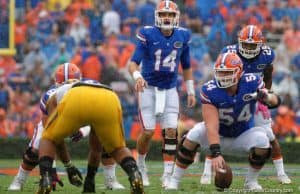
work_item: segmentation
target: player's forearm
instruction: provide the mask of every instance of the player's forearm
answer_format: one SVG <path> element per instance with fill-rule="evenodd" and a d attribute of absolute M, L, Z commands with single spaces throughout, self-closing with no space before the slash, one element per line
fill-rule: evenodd
<path fill-rule="evenodd" d="M 265 88 L 270 89 L 271 89 L 272 85 L 272 78 L 273 66 L 271 65 L 269 66 L 264 70 L 263 75 L 264 75 L 263 80 L 265 84 Z"/>
<path fill-rule="evenodd" d="M 219 128 L 218 111 L 213 105 L 209 104 L 203 104 L 202 107 L 202 112 L 203 120 L 204 120 L 207 131 L 207 136 L 209 144 L 220 144 L 219 132 Z"/>
<path fill-rule="evenodd" d="M 60 159 L 64 164 L 68 163 L 71 159 L 70 155 L 68 151 L 65 143 L 63 141 L 63 143 L 56 145 L 57 154 Z"/>
<path fill-rule="evenodd" d="M 193 77 L 192 70 L 190 67 L 189 69 L 183 70 L 183 74 L 187 90 L 188 95 L 195 95 L 194 82 Z"/>

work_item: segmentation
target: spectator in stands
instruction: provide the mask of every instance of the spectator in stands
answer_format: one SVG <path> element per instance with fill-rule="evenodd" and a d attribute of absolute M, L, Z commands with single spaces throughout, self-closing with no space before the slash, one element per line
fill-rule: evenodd
<path fill-rule="evenodd" d="M 278 88 L 276 89 L 277 93 L 283 96 L 283 100 L 284 102 L 286 98 L 291 97 L 291 104 L 296 105 L 299 103 L 299 88 L 297 83 L 292 77 L 290 73 L 287 73 L 282 81 L 278 84 Z"/>
<path fill-rule="evenodd" d="M 12 56 L 0 56 L 0 69 L 2 69 L 1 76 L 4 75 L 2 76 L 6 77 L 15 70 L 16 66 L 16 62 Z"/>
<path fill-rule="evenodd" d="M 0 108 L 0 138 L 4 138 L 11 137 L 14 135 L 14 126 L 13 122 L 6 118 L 6 111 L 2 108 Z"/>
<path fill-rule="evenodd" d="M 201 12 L 199 7 L 197 6 L 196 1 L 197 0 L 186 0 L 185 3 L 183 18 L 184 24 L 185 25 L 193 31 L 197 31 L 201 32 L 202 30 L 202 21 L 200 15 L 201 17 Z"/>
<path fill-rule="evenodd" d="M 68 61 L 72 58 L 71 57 L 67 51 L 66 48 L 66 44 L 63 42 L 62 41 L 59 45 L 59 50 L 54 56 L 51 60 L 50 64 L 50 68 L 49 72 L 54 72 L 54 71 L 57 67 L 57 66 L 66 62 L 70 62 Z"/>
<path fill-rule="evenodd" d="M 44 52 L 42 51 L 40 47 L 40 43 L 36 41 L 37 42 L 32 42 L 30 46 L 30 51 L 24 57 L 24 62 L 25 71 L 26 73 L 32 70 L 34 65 L 34 63 L 36 59 L 37 58 L 41 59 L 45 68 L 46 69 L 49 65 L 49 60 L 46 56 Z"/>
<path fill-rule="evenodd" d="M 153 1 L 154 0 L 146 0 L 144 4 L 137 8 L 137 15 L 140 20 L 140 22 L 141 26 L 152 25 L 154 24 L 155 14 L 154 16 L 156 5 Z"/>
<path fill-rule="evenodd" d="M 275 117 L 273 129 L 276 136 L 280 139 L 290 136 L 293 140 L 298 134 L 299 136 L 298 131 L 299 125 L 298 127 L 295 121 L 295 112 L 287 106 L 283 105 L 278 108 L 278 113 L 276 117 Z"/>
<path fill-rule="evenodd" d="M 128 4 L 128 11 L 127 15 L 123 20 L 123 25 L 126 25 L 130 27 L 131 35 L 131 36 L 135 36 L 135 35 L 140 24 L 140 19 L 138 17 L 136 5 L 136 3 L 132 1 L 131 0 Z"/>
<path fill-rule="evenodd" d="M 103 18 L 102 25 L 104 29 L 104 33 L 106 37 L 107 37 L 113 33 L 114 34 L 118 35 L 120 32 L 121 19 L 119 13 L 113 10 L 112 9 L 110 4 L 108 3 L 107 2 L 105 11 L 106 10 L 103 15 Z"/>
<path fill-rule="evenodd" d="M 14 93 L 10 86 L 7 84 L 6 79 L 3 75 L 1 75 L 0 80 L 0 107 L 2 110 L 3 108 L 5 112 L 8 111 L 12 102 L 12 100 L 14 97 Z"/>
<path fill-rule="evenodd" d="M 75 40 L 76 45 L 78 45 L 82 39 L 84 39 L 89 34 L 88 30 L 84 24 L 81 18 L 79 17 L 77 17 L 73 22 L 71 26 L 70 32 L 70 36 Z"/>

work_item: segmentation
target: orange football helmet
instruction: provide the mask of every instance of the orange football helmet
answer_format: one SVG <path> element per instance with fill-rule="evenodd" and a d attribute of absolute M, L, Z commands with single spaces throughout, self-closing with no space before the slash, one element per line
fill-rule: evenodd
<path fill-rule="evenodd" d="M 165 30 L 170 30 L 179 26 L 179 17 L 180 13 L 177 4 L 169 0 L 164 0 L 159 3 L 158 4 L 155 11 L 155 26 Z"/>
<path fill-rule="evenodd" d="M 244 57 L 248 59 L 254 58 L 254 57 L 258 55 L 261 49 L 262 44 L 263 44 L 265 39 L 264 38 L 262 32 L 257 26 L 253 25 L 249 25 L 245 27 L 240 31 L 238 39 L 239 47 L 239 53 Z"/>
<path fill-rule="evenodd" d="M 236 53 L 228 52 L 229 53 L 220 54 L 218 57 L 214 66 L 214 74 L 217 85 L 220 88 L 227 88 L 236 84 L 237 84 L 240 78 L 243 73 L 243 64 L 240 58 Z"/>
<path fill-rule="evenodd" d="M 56 84 L 61 84 L 69 80 L 80 80 L 81 78 L 81 72 L 79 68 L 74 64 L 70 63 L 65 63 L 58 66 L 55 72 L 55 80 Z"/>

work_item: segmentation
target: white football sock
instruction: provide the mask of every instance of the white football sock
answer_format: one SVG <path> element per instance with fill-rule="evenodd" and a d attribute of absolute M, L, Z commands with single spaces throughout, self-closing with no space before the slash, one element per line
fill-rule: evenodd
<path fill-rule="evenodd" d="M 174 161 L 164 161 L 164 169 L 163 176 L 170 176 L 172 174 L 174 165 Z"/>
<path fill-rule="evenodd" d="M 283 163 L 283 159 L 281 158 L 279 159 L 273 160 L 273 163 L 276 169 L 277 173 L 278 176 L 283 175 L 285 175 L 285 172 Z"/>
<path fill-rule="evenodd" d="M 52 168 L 56 168 L 56 160 L 53 160 Z"/>
<path fill-rule="evenodd" d="M 180 181 L 184 174 L 186 169 L 182 168 L 175 164 L 173 173 L 172 178 L 173 178 L 177 181 L 180 182 Z"/>
<path fill-rule="evenodd" d="M 103 165 L 103 173 L 105 178 L 110 178 L 115 177 L 115 170 L 116 164 L 112 164 L 114 165 Z"/>
<path fill-rule="evenodd" d="M 212 173 L 212 171 L 211 158 L 206 157 L 205 159 L 204 168 L 203 174 L 206 174 L 211 175 Z"/>
<path fill-rule="evenodd" d="M 20 166 L 18 172 L 16 176 L 18 180 L 22 181 L 24 183 L 29 175 L 31 171 L 30 171 L 23 169 L 21 165 Z"/>
<path fill-rule="evenodd" d="M 246 182 L 253 182 L 253 181 L 257 182 L 258 177 L 260 170 L 261 169 L 256 169 L 251 166 L 249 166 L 247 175 L 246 176 Z"/>
<path fill-rule="evenodd" d="M 147 154 L 142 155 L 138 153 L 137 160 L 138 165 L 143 166 L 145 166 L 145 159 Z"/>

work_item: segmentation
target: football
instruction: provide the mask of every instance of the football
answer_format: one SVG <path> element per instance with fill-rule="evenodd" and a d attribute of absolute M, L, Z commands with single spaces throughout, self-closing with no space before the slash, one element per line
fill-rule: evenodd
<path fill-rule="evenodd" d="M 232 182 L 233 177 L 231 167 L 230 169 L 229 165 L 225 164 L 223 169 L 220 169 L 216 170 L 215 175 L 215 185 L 217 188 L 217 190 L 221 190 L 221 191 L 225 189 L 225 188 L 229 188 Z"/>

